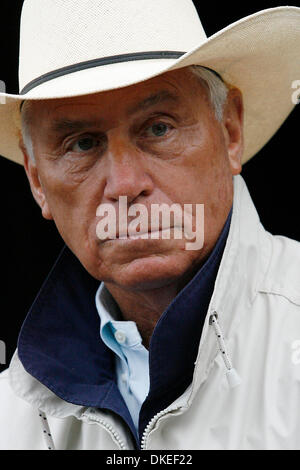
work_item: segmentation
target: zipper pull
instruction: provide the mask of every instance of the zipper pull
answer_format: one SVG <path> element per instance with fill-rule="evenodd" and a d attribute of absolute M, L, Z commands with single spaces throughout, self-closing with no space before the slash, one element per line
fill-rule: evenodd
<path fill-rule="evenodd" d="M 218 316 L 215 311 L 210 317 L 209 324 L 213 326 L 216 336 L 219 348 L 221 352 L 224 363 L 227 370 L 226 375 L 230 388 L 234 388 L 241 384 L 242 381 L 237 371 L 232 365 L 231 361 L 226 348 L 225 342 L 220 326 L 218 322 Z"/>
<path fill-rule="evenodd" d="M 40 410 L 38 410 L 39 416 L 42 426 L 43 434 L 45 443 L 48 450 L 55 450 L 55 448 L 52 436 L 50 430 L 47 418 L 45 413 Z"/>

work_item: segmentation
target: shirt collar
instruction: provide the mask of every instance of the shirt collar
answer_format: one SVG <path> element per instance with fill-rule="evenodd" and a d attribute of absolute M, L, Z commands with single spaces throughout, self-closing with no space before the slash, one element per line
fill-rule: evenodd
<path fill-rule="evenodd" d="M 97 309 L 101 320 L 101 327 L 103 327 L 109 322 L 115 321 L 119 320 L 119 312 L 116 303 L 110 293 L 105 286 L 104 282 L 101 282 L 96 294 L 95 300 Z"/>
<path fill-rule="evenodd" d="M 120 329 L 126 336 L 126 346 L 131 347 L 142 342 L 142 339 L 135 322 L 119 319 L 120 315 L 118 307 L 112 296 L 102 281 L 97 291 L 95 301 L 100 320 L 100 335 L 105 344 L 117 354 L 121 359 L 124 355 L 121 348 L 114 336 L 115 332 Z"/>

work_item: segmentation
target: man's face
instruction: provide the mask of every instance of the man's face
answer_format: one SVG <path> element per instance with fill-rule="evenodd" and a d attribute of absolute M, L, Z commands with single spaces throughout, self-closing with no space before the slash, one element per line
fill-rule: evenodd
<path fill-rule="evenodd" d="M 187 69 L 181 69 L 126 88 L 80 97 L 33 102 L 32 111 L 31 132 L 35 155 L 36 165 L 25 155 L 25 166 L 34 196 L 41 207 L 44 217 L 54 220 L 62 238 L 92 276 L 109 284 L 135 290 L 159 287 L 184 278 L 205 260 L 212 249 L 225 222 L 231 206 L 233 194 L 232 175 L 240 172 L 240 161 L 242 148 L 241 99 L 238 91 L 230 92 L 222 124 L 217 120 L 205 86 Z M 186 250 L 186 239 L 171 239 L 128 239 L 100 240 L 95 232 L 100 218 L 95 214 L 100 204 L 109 203 L 118 211 L 119 196 L 127 196 L 128 205 L 143 204 L 150 214 L 152 204 L 191 204 L 204 204 L 204 247 L 196 250 Z"/>

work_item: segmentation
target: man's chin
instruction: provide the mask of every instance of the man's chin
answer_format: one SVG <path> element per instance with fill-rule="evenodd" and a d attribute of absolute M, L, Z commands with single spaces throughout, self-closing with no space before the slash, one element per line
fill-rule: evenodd
<path fill-rule="evenodd" d="M 120 266 L 113 265 L 110 274 L 107 278 L 103 278 L 104 282 L 113 284 L 127 290 L 147 290 L 159 288 L 167 285 L 182 277 L 188 268 L 189 267 L 189 263 L 183 261 L 183 257 L 177 253 L 173 254 L 162 255 L 154 254 L 148 256 L 135 258 L 129 262 L 118 265 Z"/>
<path fill-rule="evenodd" d="M 144 240 L 128 241 L 127 240 L 110 240 L 103 242 L 90 243 L 87 250 L 79 258 L 86 269 L 92 276 L 100 281 L 128 290 L 145 290 L 154 289 L 165 286 L 183 277 L 188 273 L 199 257 L 199 252 L 186 250 L 185 247 L 186 240 Z"/>

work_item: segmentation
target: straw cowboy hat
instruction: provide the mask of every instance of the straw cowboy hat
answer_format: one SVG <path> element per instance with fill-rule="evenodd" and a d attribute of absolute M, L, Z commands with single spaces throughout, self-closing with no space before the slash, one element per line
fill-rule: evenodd
<path fill-rule="evenodd" d="M 291 97 L 293 81 L 300 79 L 300 7 L 281 7 L 264 10 L 237 21 L 212 36 L 207 38 L 192 0 L 25 0 L 21 19 L 19 77 L 20 95 L 0 93 L 0 154 L 21 164 L 24 160 L 19 148 L 20 126 L 20 105 L 23 100 L 47 99 L 78 96 L 129 86 L 169 71 L 196 64 L 215 70 L 227 82 L 238 87 L 243 92 L 245 111 L 244 132 L 245 144 L 243 164 L 260 150 L 278 129 L 294 107 Z"/>

